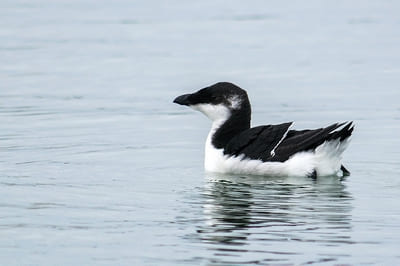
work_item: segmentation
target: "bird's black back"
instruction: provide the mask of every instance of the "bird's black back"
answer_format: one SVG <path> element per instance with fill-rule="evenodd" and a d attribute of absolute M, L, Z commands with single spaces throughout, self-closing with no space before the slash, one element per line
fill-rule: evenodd
<path fill-rule="evenodd" d="M 240 133 L 231 139 L 224 148 L 224 154 L 232 156 L 244 156 L 244 158 L 274 162 L 283 162 L 287 160 L 293 155 L 299 152 L 313 150 L 326 141 L 337 139 L 342 141 L 350 136 L 353 130 L 352 123 L 348 123 L 340 131 L 333 131 L 344 124 L 335 123 L 325 128 L 321 128 L 312 130 L 303 130 L 299 131 L 293 130 L 288 130 L 292 122 L 282 124 L 261 126 L 248 129 Z"/>
<path fill-rule="evenodd" d="M 228 143 L 224 149 L 224 154 L 236 156 L 243 155 L 247 158 L 253 159 L 257 159 L 261 160 L 266 161 L 272 156 L 271 153 L 276 146 L 282 139 L 288 130 L 292 123 L 290 122 L 277 125 L 272 125 L 260 126 L 248 129 L 242 132 L 231 139 Z"/>

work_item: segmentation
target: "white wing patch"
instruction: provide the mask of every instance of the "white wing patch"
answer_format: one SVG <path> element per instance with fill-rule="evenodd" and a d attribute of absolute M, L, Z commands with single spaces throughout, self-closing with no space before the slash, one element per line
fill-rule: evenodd
<path fill-rule="evenodd" d="M 273 158 L 275 155 L 275 151 L 276 149 L 282 142 L 286 137 L 288 133 L 288 132 L 293 125 L 293 122 L 288 128 L 286 132 L 285 132 L 283 136 L 280 140 L 275 146 L 270 153 Z"/>

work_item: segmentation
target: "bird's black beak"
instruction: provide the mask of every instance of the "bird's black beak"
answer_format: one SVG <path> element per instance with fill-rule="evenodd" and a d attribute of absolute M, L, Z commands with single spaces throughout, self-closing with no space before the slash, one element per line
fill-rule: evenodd
<path fill-rule="evenodd" d="M 175 98 L 173 102 L 181 105 L 190 105 L 191 103 L 190 98 L 191 94 L 184 94 L 186 95 L 177 96 L 179 97 Z"/>

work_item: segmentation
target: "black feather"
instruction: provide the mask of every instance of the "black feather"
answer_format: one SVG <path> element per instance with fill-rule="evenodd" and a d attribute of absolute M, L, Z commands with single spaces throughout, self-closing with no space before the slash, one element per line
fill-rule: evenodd
<path fill-rule="evenodd" d="M 244 155 L 245 158 L 254 159 L 258 159 L 264 161 L 283 162 L 287 160 L 293 155 L 299 152 L 314 150 L 326 141 L 337 139 L 342 141 L 349 137 L 353 130 L 352 123 L 335 123 L 325 128 L 321 128 L 312 130 L 300 130 L 302 131 L 291 130 L 287 131 L 290 126 L 292 122 L 282 124 L 256 127 L 243 131 L 231 139 L 226 145 L 224 149 L 224 154 L 233 155 L 233 156 Z M 275 148 L 275 154 L 270 153 L 281 140 L 281 143 Z M 282 139 L 286 132 L 288 133 L 282 141 Z M 334 131 L 344 125 L 342 129 Z"/>
<path fill-rule="evenodd" d="M 247 130 L 243 131 L 239 134 L 230 140 L 224 149 L 224 154 L 236 156 L 243 154 L 246 158 L 255 159 L 259 159 L 265 161 L 272 157 L 271 152 L 275 147 L 282 139 L 288 130 L 292 123 L 292 122 L 275 125 L 271 125 L 255 127 Z"/>

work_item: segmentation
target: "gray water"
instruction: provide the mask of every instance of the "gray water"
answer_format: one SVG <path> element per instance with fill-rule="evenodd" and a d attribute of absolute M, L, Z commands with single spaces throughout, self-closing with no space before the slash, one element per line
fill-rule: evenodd
<path fill-rule="evenodd" d="M 94 1 L 87 0 L 31 1 L 1 0 L 0 8 L 0 265 L 199 265 L 267 264 L 280 265 L 324 264 L 329 265 L 395 265 L 400 263 L 400 15 L 400 5 L 398 1 L 153 1 Z M 326 126 L 333 122 L 355 120 L 356 128 L 352 141 L 344 156 L 345 165 L 353 173 L 347 178 L 325 177 L 315 181 L 305 178 L 283 178 L 240 176 L 221 176 L 205 173 L 203 169 L 203 145 L 211 123 L 200 114 L 172 103 L 174 96 L 194 91 L 218 81 L 231 81 L 248 90 L 253 108 L 253 125 L 295 121 L 298 129 Z"/>

